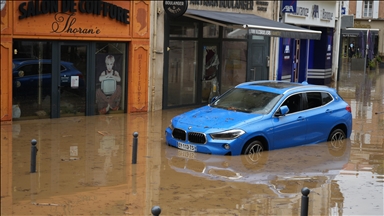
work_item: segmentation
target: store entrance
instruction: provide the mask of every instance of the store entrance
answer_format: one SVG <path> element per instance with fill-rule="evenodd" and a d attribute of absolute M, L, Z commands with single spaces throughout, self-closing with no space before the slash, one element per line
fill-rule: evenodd
<path fill-rule="evenodd" d="M 270 79 L 269 78 L 269 69 L 270 65 L 269 48 L 270 42 L 269 44 L 270 39 L 269 37 L 257 35 L 250 35 L 249 47 L 248 54 L 249 57 L 247 62 L 249 70 L 247 74 L 247 81 L 266 80 Z"/>
<path fill-rule="evenodd" d="M 53 70 L 58 72 L 53 73 L 52 88 L 52 113 L 51 117 L 54 118 L 78 115 L 86 116 L 86 79 L 88 72 L 87 62 L 88 58 L 87 52 L 88 48 L 88 44 L 66 44 L 60 43 L 59 48 L 59 59 L 53 58 Z"/>

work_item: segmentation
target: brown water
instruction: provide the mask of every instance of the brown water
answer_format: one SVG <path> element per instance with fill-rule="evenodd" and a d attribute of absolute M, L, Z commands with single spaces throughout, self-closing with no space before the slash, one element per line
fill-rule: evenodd
<path fill-rule="evenodd" d="M 302 188 L 307 187 L 311 190 L 309 197 L 309 215 L 383 215 L 384 155 L 384 70 L 366 72 L 350 71 L 345 66 L 338 83 L 332 84 L 352 107 L 353 117 L 353 130 L 351 138 L 342 146 L 333 146 L 328 143 L 277 150 L 264 153 L 261 163 L 251 164 L 242 156 L 214 156 L 181 151 L 164 144 L 164 131 L 172 117 L 191 108 L 167 110 L 140 114 L 120 114 L 101 116 L 16 121 L 1 124 L 1 215 L 151 215 L 152 206 L 160 206 L 162 215 L 300 215 Z M 38 147 L 36 173 L 30 173 L 30 152 L 32 139 L 36 139 Z M 138 147 L 137 164 L 132 164 L 133 132 L 138 132 Z"/>

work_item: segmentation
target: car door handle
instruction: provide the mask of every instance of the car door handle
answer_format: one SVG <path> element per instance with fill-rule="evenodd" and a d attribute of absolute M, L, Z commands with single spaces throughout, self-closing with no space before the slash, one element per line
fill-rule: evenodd
<path fill-rule="evenodd" d="M 332 110 L 331 109 L 327 109 L 326 112 L 327 113 L 332 113 Z"/>
<path fill-rule="evenodd" d="M 302 116 L 300 116 L 296 119 L 300 121 L 302 121 L 306 119 Z"/>

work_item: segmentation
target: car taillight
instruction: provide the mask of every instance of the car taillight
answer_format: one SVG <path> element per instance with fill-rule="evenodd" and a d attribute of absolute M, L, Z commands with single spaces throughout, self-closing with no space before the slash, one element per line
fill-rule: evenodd
<path fill-rule="evenodd" d="M 348 104 L 346 107 L 346 110 L 351 113 L 351 108 Z"/>

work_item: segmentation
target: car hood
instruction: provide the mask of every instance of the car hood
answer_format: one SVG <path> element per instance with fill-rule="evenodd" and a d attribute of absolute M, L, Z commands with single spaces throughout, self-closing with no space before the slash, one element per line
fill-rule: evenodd
<path fill-rule="evenodd" d="M 245 124 L 259 120 L 263 119 L 263 115 L 251 113 L 247 113 L 224 109 L 206 106 L 199 108 L 195 109 L 175 117 L 173 122 L 175 127 L 190 126 L 205 128 L 231 128 L 235 127 L 239 124 Z"/>

